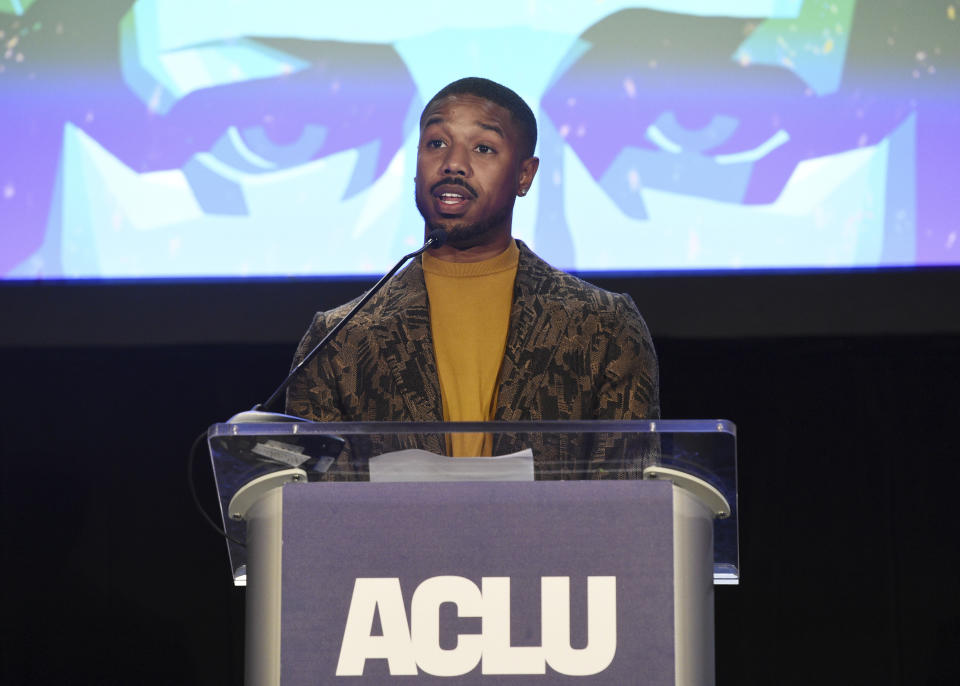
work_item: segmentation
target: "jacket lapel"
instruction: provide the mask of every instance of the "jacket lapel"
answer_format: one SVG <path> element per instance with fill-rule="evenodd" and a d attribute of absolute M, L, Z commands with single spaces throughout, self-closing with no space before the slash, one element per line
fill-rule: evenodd
<path fill-rule="evenodd" d="M 550 267 L 531 252 L 523 242 L 518 241 L 521 253 L 514 291 L 514 299 L 507 342 L 499 377 L 496 419 L 506 421 L 537 420 L 542 418 L 542 409 L 536 405 L 537 393 L 547 369 L 547 363 L 553 356 L 556 342 L 549 333 L 551 325 L 557 326 L 565 315 L 563 310 L 556 311 L 547 307 L 547 302 L 540 292 L 544 285 L 550 283 L 546 270 Z"/>
<path fill-rule="evenodd" d="M 429 308 L 421 264 L 418 258 L 392 280 L 381 309 L 385 315 L 378 329 L 381 354 L 390 367 L 400 395 L 393 413 L 393 420 L 407 419 L 411 421 L 443 421 L 442 402 L 430 328 Z"/>
<path fill-rule="evenodd" d="M 399 392 L 391 417 L 395 420 L 422 421 L 443 421 L 442 401 L 430 327 L 429 306 L 421 264 L 418 258 L 393 279 L 385 289 L 386 294 L 378 309 L 383 316 L 375 325 L 382 359 L 387 361 Z M 498 395 L 495 419 L 505 421 L 541 418 L 542 410 L 536 404 L 537 392 L 557 343 L 552 332 L 562 331 L 566 314 L 562 307 L 548 307 L 541 290 L 550 280 L 547 273 L 549 266 L 534 255 L 523 242 L 518 241 L 521 253 L 515 285 L 507 344 L 498 379 Z"/>

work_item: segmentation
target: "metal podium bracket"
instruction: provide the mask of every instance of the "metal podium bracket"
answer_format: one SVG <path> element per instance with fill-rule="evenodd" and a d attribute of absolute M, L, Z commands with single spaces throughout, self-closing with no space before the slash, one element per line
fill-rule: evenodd
<path fill-rule="evenodd" d="M 718 489 L 706 481 L 683 471 L 655 465 L 644 468 L 643 479 L 653 479 L 668 480 L 676 486 L 689 492 L 699 499 L 705 506 L 709 508 L 716 518 L 724 519 L 730 516 L 731 509 L 728 501 Z"/>
<path fill-rule="evenodd" d="M 262 475 L 248 482 L 237 491 L 231 499 L 228 508 L 230 518 L 237 521 L 243 520 L 250 508 L 254 504 L 267 492 L 291 482 L 307 482 L 308 478 L 305 470 L 298 468 L 291 468 Z"/>

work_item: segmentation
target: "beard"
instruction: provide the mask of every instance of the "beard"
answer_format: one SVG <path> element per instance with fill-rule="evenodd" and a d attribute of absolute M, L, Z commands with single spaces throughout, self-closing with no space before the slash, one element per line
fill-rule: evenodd
<path fill-rule="evenodd" d="M 428 220 L 425 210 L 417 198 L 416 205 L 426 224 L 425 235 L 434 230 L 443 230 L 447 235 L 446 244 L 458 250 L 465 250 L 485 243 L 488 236 L 499 232 L 508 220 L 512 212 L 512 206 L 506 206 L 496 213 L 479 222 L 450 224 Z"/>

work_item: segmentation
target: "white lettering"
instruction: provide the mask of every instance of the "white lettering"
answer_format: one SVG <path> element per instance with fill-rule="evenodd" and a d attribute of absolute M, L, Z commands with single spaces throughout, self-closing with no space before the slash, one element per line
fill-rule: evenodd
<path fill-rule="evenodd" d="M 581 649 L 571 649 L 570 644 L 570 608 L 569 577 L 542 577 L 541 582 L 541 611 L 542 643 L 546 661 L 552 669 L 562 674 L 572 676 L 585 676 L 599 673 L 610 665 L 616 652 L 616 576 L 587 577 L 587 646 Z"/>
<path fill-rule="evenodd" d="M 357 578 L 355 583 L 342 641 L 336 672 L 336 676 L 362 676 L 366 659 L 387 659 L 390 675 L 417 675 L 417 665 L 411 649 L 410 633 L 398 578 Z M 380 617 L 382 636 L 370 636 L 376 612 Z"/>
<path fill-rule="evenodd" d="M 440 631 L 439 616 L 440 606 L 446 602 L 455 603 L 460 617 L 483 617 L 483 598 L 479 589 L 471 580 L 456 576 L 438 576 L 426 580 L 420 584 L 414 593 L 411 603 L 411 645 L 418 666 L 429 674 L 437 676 L 460 676 L 468 673 L 479 663 L 483 649 L 482 637 L 478 635 L 459 635 L 457 646 L 452 649 L 441 649 L 439 638 Z"/>
<path fill-rule="evenodd" d="M 390 675 L 416 675 L 418 668 L 434 676 L 462 676 L 481 664 L 481 673 L 502 675 L 545 674 L 547 665 L 560 674 L 571 676 L 589 676 L 605 670 L 614 660 L 617 642 L 616 576 L 587 576 L 587 646 L 577 649 L 571 648 L 570 603 L 570 577 L 542 577 L 541 582 L 541 646 L 512 646 L 510 632 L 510 577 L 482 577 L 482 591 L 471 580 L 457 576 L 439 576 L 426 579 L 417 588 L 412 596 L 409 627 L 398 578 L 356 578 L 336 670 L 336 676 L 361 676 L 367 659 L 386 659 Z M 458 635 L 456 647 L 448 649 L 441 648 L 439 610 L 444 603 L 454 603 L 459 617 L 481 617 L 481 635 Z M 378 613 L 383 635 L 371 636 L 373 622 Z"/>
<path fill-rule="evenodd" d="M 482 577 L 483 613 L 482 635 L 483 639 L 482 674 L 545 674 L 546 665 L 542 649 L 538 646 L 511 646 L 510 617 L 510 577 Z"/>

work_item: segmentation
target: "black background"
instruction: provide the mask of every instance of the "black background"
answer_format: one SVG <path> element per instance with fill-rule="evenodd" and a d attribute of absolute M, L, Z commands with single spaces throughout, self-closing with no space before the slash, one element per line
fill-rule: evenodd
<path fill-rule="evenodd" d="M 660 357 L 663 413 L 666 418 L 729 418 L 739 426 L 741 586 L 716 589 L 718 684 L 960 684 L 960 591 L 958 587 L 960 520 L 957 513 L 960 340 L 956 303 L 955 275 L 936 279 L 903 272 L 883 289 L 869 275 L 787 279 L 779 292 L 763 277 L 741 277 L 716 287 L 714 279 L 603 281 L 632 293 L 651 323 Z M 244 592 L 231 586 L 224 545 L 194 510 L 185 484 L 189 444 L 205 427 L 265 399 L 282 378 L 309 313 L 357 294 L 319 283 L 269 285 L 260 291 L 226 283 L 197 289 L 175 285 L 73 288 L 50 286 L 0 289 L 7 316 L 0 353 L 2 481 L 2 682 L 6 684 L 241 684 Z M 214 506 L 212 481 L 204 463 L 196 474 L 208 507 Z M 688 299 L 666 300 L 672 283 Z M 875 303 L 865 314 L 856 298 Z M 301 292 L 294 306 L 284 296 Z"/>

